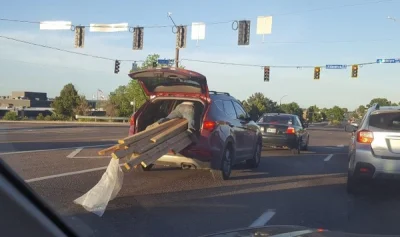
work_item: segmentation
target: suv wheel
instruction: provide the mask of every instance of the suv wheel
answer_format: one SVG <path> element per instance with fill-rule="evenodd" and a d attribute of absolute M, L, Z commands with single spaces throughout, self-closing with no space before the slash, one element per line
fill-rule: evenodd
<path fill-rule="evenodd" d="M 216 180 L 228 180 L 230 176 L 232 168 L 233 154 L 232 149 L 230 145 L 228 145 L 225 149 L 224 151 L 219 170 L 212 170 L 213 175 Z"/>
<path fill-rule="evenodd" d="M 135 167 L 134 166 L 134 170 L 133 168 L 134 172 L 141 172 L 150 171 L 154 165 L 154 164 L 147 165 L 145 168 L 144 166 L 140 164 L 138 165 Z"/>
<path fill-rule="evenodd" d="M 262 144 L 261 141 L 258 141 L 252 158 L 248 160 L 246 160 L 247 165 L 251 168 L 256 168 L 258 167 L 260 163 L 261 157 Z"/>

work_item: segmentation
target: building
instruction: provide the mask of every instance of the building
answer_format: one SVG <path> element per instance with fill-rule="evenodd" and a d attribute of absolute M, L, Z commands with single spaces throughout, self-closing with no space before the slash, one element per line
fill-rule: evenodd
<path fill-rule="evenodd" d="M 37 92 L 17 91 L 13 91 L 10 96 L 0 96 L 0 107 L 4 109 L 5 108 L 31 108 L 40 107 L 49 108 L 51 104 L 52 100 L 48 100 L 47 93 L 41 92 Z"/>

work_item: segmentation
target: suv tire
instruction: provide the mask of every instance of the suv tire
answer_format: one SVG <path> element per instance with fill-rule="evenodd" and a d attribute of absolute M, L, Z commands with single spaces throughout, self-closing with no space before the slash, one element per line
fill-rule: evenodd
<path fill-rule="evenodd" d="M 217 181 L 228 180 L 230 177 L 232 169 L 233 157 L 233 153 L 231 144 L 228 144 L 223 153 L 223 154 L 220 165 L 219 164 L 219 169 L 213 169 L 211 170 L 214 177 Z"/>
<path fill-rule="evenodd" d="M 262 144 L 262 143 L 259 139 L 258 141 L 254 151 L 253 157 L 250 159 L 246 160 L 246 164 L 251 168 L 257 168 L 259 166 L 261 158 Z"/>

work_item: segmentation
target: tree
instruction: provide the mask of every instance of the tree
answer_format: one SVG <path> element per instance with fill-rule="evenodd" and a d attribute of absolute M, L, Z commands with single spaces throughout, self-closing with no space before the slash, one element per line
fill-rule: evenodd
<path fill-rule="evenodd" d="M 77 105 L 75 109 L 74 110 L 75 114 L 80 115 L 86 116 L 89 115 L 91 107 L 86 99 L 86 97 L 82 95 L 80 97 L 79 95 L 79 100 Z"/>
<path fill-rule="evenodd" d="M 72 83 L 68 83 L 70 84 L 65 85 L 61 91 L 60 96 L 56 97 L 52 104 L 51 105 L 54 110 L 55 113 L 59 114 L 72 119 L 74 115 L 74 111 L 75 109 L 78 105 L 80 101 L 80 98 L 77 91 Z"/>
<path fill-rule="evenodd" d="M 381 106 L 388 106 L 392 105 L 392 102 L 388 100 L 385 98 L 375 98 L 371 100 L 369 104 L 366 105 L 367 108 L 370 108 L 373 104 L 377 103 Z"/>
<path fill-rule="evenodd" d="M 257 92 L 259 93 L 255 93 L 249 97 L 246 101 L 242 102 L 245 109 L 249 114 L 253 120 L 257 120 L 262 114 L 267 113 L 276 112 L 280 112 L 280 111 L 276 102 L 269 99 L 269 98 L 265 97 L 263 93 Z"/>
<path fill-rule="evenodd" d="M 343 120 L 345 118 L 343 109 L 338 106 L 334 106 L 333 108 L 327 110 L 327 115 L 328 119 L 332 122 L 339 122 Z"/>
<path fill-rule="evenodd" d="M 306 116 L 309 122 L 315 122 L 323 120 L 323 114 L 321 110 L 315 105 L 312 105 L 314 106 L 310 106 L 307 110 L 307 112 Z"/>
<path fill-rule="evenodd" d="M 280 109 L 284 112 L 289 114 L 293 114 L 298 115 L 301 120 L 303 121 L 303 109 L 301 109 L 299 105 L 295 102 L 292 102 L 288 104 L 282 104 Z"/>

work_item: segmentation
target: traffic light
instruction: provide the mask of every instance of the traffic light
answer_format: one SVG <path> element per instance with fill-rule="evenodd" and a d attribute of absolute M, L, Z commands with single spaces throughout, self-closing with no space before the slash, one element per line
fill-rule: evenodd
<path fill-rule="evenodd" d="M 188 26 L 177 26 L 177 30 L 176 45 L 177 48 L 185 48 L 186 46 L 187 27 Z"/>
<path fill-rule="evenodd" d="M 238 24 L 238 45 L 249 45 L 250 41 L 250 23 L 252 23 L 248 20 L 240 20 Z"/>
<path fill-rule="evenodd" d="M 116 60 L 115 61 L 115 66 L 114 73 L 117 74 L 119 73 L 120 63 L 120 61 Z"/>
<path fill-rule="evenodd" d="M 353 78 L 357 78 L 358 76 L 358 65 L 352 65 L 352 73 L 351 77 Z"/>
<path fill-rule="evenodd" d="M 264 80 L 265 82 L 269 82 L 270 72 L 270 67 L 269 66 L 265 66 L 264 69 Z"/>
<path fill-rule="evenodd" d="M 133 50 L 142 50 L 143 48 L 143 43 L 144 31 L 144 27 L 136 27 L 134 28 L 133 37 L 134 37 L 133 42 Z"/>
<path fill-rule="evenodd" d="M 83 48 L 84 46 L 85 29 L 85 27 L 83 26 L 75 26 L 75 48 Z"/>
<path fill-rule="evenodd" d="M 320 78 L 320 67 L 315 67 L 314 70 L 314 78 L 315 80 L 319 80 Z"/>

